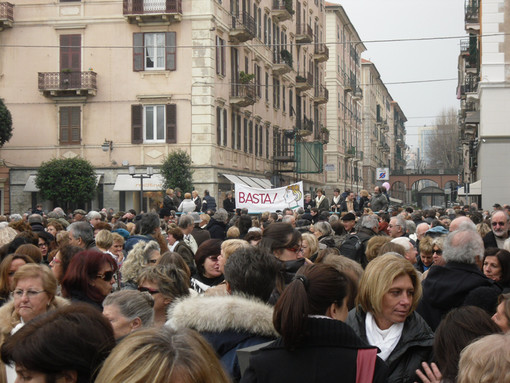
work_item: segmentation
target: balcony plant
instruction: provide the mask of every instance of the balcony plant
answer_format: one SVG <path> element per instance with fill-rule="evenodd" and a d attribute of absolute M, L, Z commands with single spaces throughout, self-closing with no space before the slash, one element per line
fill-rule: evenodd
<path fill-rule="evenodd" d="M 239 80 L 241 84 L 247 84 L 251 83 L 254 79 L 255 78 L 255 74 L 250 74 L 246 73 L 243 71 L 242 70 L 239 74 Z"/>
<path fill-rule="evenodd" d="M 280 55 L 282 59 L 288 66 L 292 67 L 293 60 L 292 55 L 288 50 L 284 49 L 280 51 Z"/>
<path fill-rule="evenodd" d="M 289 14 L 294 15 L 295 11 L 293 9 L 293 0 L 284 0 L 284 4 L 285 8 L 289 13 Z"/>

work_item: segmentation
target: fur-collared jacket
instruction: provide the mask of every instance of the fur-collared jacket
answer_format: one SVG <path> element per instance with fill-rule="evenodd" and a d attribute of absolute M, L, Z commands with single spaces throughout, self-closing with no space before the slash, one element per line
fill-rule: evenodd
<path fill-rule="evenodd" d="M 191 328 L 201 333 L 208 341 L 218 354 L 224 366 L 235 381 L 240 379 L 240 371 L 236 351 L 242 348 L 264 343 L 275 339 L 278 335 L 272 323 L 273 307 L 253 297 L 237 295 L 219 296 L 204 296 L 200 295 L 180 300 L 171 305 L 168 311 L 168 320 L 166 324 L 174 329 Z"/>
<path fill-rule="evenodd" d="M 13 298 L 0 308 L 0 346 L 2 345 L 6 338 L 17 325 L 21 323 L 21 318 L 15 311 L 14 303 Z M 70 303 L 67 299 L 60 297 L 56 296 L 49 306 L 48 311 L 54 309 L 62 307 Z M 0 382 L 6 382 L 6 373 L 5 366 L 0 360 Z"/>

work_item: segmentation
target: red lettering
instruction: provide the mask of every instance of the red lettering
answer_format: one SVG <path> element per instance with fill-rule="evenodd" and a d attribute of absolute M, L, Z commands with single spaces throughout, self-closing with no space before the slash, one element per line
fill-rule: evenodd
<path fill-rule="evenodd" d="M 239 192 L 238 194 L 239 202 L 241 203 L 245 203 L 245 193 L 243 192 Z"/>

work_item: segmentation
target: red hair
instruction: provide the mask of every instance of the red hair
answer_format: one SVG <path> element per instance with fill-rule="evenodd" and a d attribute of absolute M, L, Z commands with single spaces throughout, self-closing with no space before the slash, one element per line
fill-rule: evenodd
<path fill-rule="evenodd" d="M 71 298 L 73 291 L 79 291 L 90 299 L 96 302 L 101 303 L 105 297 L 101 293 L 97 288 L 89 283 L 91 280 L 95 279 L 98 274 L 105 264 L 111 265 L 114 272 L 118 269 L 116 262 L 110 255 L 92 250 L 86 250 L 78 253 L 73 257 L 70 263 L 62 281 L 62 293 L 64 297 Z"/>

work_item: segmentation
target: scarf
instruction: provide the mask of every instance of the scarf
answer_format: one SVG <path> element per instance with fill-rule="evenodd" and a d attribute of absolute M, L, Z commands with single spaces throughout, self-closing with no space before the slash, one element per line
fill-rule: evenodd
<path fill-rule="evenodd" d="M 323 196 L 322 194 L 320 198 L 318 197 L 316 197 L 316 207 L 318 208 L 322 202 L 325 198 L 324 194 Z"/>
<path fill-rule="evenodd" d="M 398 343 L 401 337 L 404 325 L 404 323 L 396 323 L 386 330 L 381 330 L 376 324 L 374 316 L 369 312 L 367 312 L 365 323 L 368 344 L 376 346 L 381 350 L 378 354 L 385 362 Z"/>

